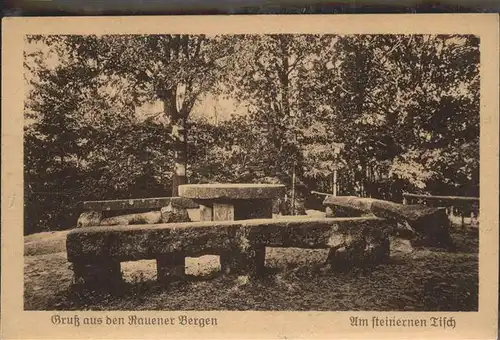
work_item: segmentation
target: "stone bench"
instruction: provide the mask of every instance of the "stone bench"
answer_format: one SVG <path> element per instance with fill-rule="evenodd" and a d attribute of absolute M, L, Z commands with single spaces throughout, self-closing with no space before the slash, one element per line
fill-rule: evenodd
<path fill-rule="evenodd" d="M 192 220 L 199 220 L 199 205 L 190 199 L 182 197 L 159 197 L 155 198 L 126 199 L 114 200 L 88 201 L 83 202 L 83 210 L 77 222 L 77 228 L 101 225 L 101 222 L 105 222 L 107 218 L 126 213 L 150 212 L 157 209 L 156 213 L 149 216 L 146 213 L 143 218 L 148 222 L 141 223 L 159 223 L 160 217 L 160 209 L 171 204 L 180 209 L 186 209 Z"/>
<path fill-rule="evenodd" d="M 342 263 L 348 266 L 355 266 L 384 261 L 389 255 L 389 245 L 388 236 L 392 229 L 386 220 L 374 217 L 367 218 L 309 218 L 289 220 L 260 219 L 233 221 L 213 221 L 143 225 L 90 227 L 72 230 L 67 236 L 67 259 L 72 263 L 76 280 L 82 280 L 87 284 L 107 285 L 121 281 L 120 262 L 147 259 L 157 259 L 157 277 L 160 282 L 171 282 L 179 279 L 184 275 L 185 257 L 196 257 L 209 254 L 220 255 L 222 273 L 228 274 L 258 276 L 264 271 L 265 247 L 330 248 L 329 260 L 333 266 Z"/>

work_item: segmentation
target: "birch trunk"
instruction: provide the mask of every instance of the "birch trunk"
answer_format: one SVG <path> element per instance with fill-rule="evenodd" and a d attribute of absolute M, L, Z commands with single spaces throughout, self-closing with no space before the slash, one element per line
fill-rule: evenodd
<path fill-rule="evenodd" d="M 187 117 L 184 117 L 179 111 L 176 104 L 177 94 L 177 89 L 174 87 L 165 90 L 162 95 L 162 99 L 164 106 L 164 115 L 170 118 L 171 126 L 171 136 L 173 145 L 174 157 L 174 161 L 172 181 L 172 188 L 171 197 L 178 197 L 178 186 L 187 183 L 186 174 L 187 152 L 186 125 Z"/>

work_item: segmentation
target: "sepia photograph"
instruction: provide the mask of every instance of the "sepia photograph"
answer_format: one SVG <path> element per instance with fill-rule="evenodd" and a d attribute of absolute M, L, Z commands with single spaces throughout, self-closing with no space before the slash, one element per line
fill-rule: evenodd
<path fill-rule="evenodd" d="M 189 310 L 322 311 L 478 311 L 479 118 L 480 108 L 479 37 L 471 35 L 248 34 L 234 35 L 145 34 L 141 35 L 26 35 L 24 55 L 25 98 L 24 115 L 24 306 L 26 310 Z"/>
<path fill-rule="evenodd" d="M 498 15 L 303 15 L 11 18 L 2 22 L 2 309 L 0 337 L 6 339 L 326 339 L 493 339 L 497 337 L 498 237 L 499 40 Z"/>

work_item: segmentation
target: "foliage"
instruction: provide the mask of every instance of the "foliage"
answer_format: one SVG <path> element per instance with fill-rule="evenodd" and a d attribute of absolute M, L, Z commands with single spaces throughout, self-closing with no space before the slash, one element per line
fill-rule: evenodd
<path fill-rule="evenodd" d="M 28 87 L 25 109 L 25 173 L 27 230 L 66 228 L 73 224 L 79 200 L 171 195 L 166 188 L 180 183 L 175 177 L 180 165 L 187 163 L 187 175 L 191 182 L 281 182 L 291 188 L 293 174 L 300 194 L 306 198 L 312 190 L 331 192 L 333 170 L 337 170 L 338 194 L 381 197 L 397 200 L 402 190 L 436 194 L 477 196 L 479 188 L 479 42 L 477 37 L 461 35 L 286 35 L 185 36 L 176 35 L 29 36 L 25 53 L 25 77 Z M 215 123 L 189 115 L 197 101 L 202 108 L 206 94 L 233 98 L 248 109 L 248 113 Z M 154 100 L 163 102 L 163 111 L 138 114 L 140 106 Z"/>

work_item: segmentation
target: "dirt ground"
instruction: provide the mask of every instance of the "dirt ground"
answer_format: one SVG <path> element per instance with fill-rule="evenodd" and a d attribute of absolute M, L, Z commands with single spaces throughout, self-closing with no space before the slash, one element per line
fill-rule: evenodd
<path fill-rule="evenodd" d="M 344 273 L 334 272 L 325 268 L 323 263 L 327 255 L 326 250 L 315 250 L 272 248 L 266 250 L 267 275 L 259 280 L 250 280 L 246 277 L 227 278 L 216 275 L 219 265 L 217 256 L 206 256 L 196 259 L 187 258 L 186 273 L 202 278 L 174 284 L 167 288 L 157 285 L 155 281 L 156 269 L 155 261 L 141 261 L 122 263 L 122 269 L 125 281 L 124 289 L 112 295 L 81 290 L 72 285 L 72 273 L 70 265 L 66 260 L 65 245 L 66 232 L 42 233 L 25 237 L 24 286 L 24 310 L 235 310 L 358 311 L 476 311 L 478 307 L 478 239 L 477 230 L 457 230 L 451 233 L 458 249 L 453 252 L 427 248 L 409 249 L 404 243 L 392 248 L 390 262 L 371 269 L 357 269 Z"/>

